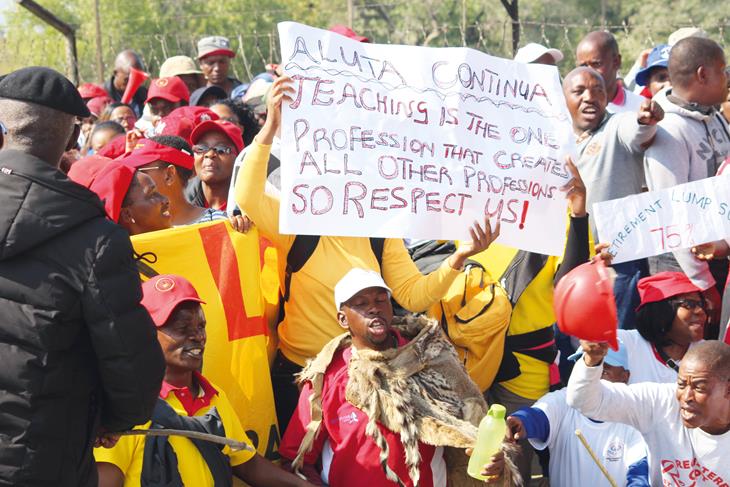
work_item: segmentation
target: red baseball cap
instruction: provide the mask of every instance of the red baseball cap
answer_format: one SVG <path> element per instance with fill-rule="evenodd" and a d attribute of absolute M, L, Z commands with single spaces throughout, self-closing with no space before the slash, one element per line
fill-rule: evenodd
<path fill-rule="evenodd" d="M 168 115 L 160 120 L 156 126 L 154 131 L 159 135 L 173 135 L 181 137 L 189 142 L 192 131 L 195 126 L 204 121 L 220 119 L 217 114 L 206 107 L 194 106 L 183 106 L 175 109 Z"/>
<path fill-rule="evenodd" d="M 176 76 L 169 77 L 156 79 L 151 82 L 147 98 L 145 104 L 156 98 L 161 98 L 174 103 L 184 100 L 185 102 L 189 102 L 190 94 L 188 88 L 182 80 Z"/>
<path fill-rule="evenodd" d="M 697 292 L 701 294 L 702 290 L 692 283 L 690 279 L 682 272 L 661 272 L 656 274 L 639 280 L 637 286 L 641 302 L 636 311 L 646 304 L 661 301 L 681 294 Z"/>
<path fill-rule="evenodd" d="M 241 128 L 230 122 L 219 120 L 211 120 L 209 121 L 205 121 L 197 125 L 193 130 L 190 137 L 191 144 L 197 144 L 198 140 L 206 133 L 213 131 L 221 133 L 227 137 L 233 143 L 239 154 L 244 147 Z"/>
<path fill-rule="evenodd" d="M 350 28 L 346 26 L 337 24 L 337 25 L 331 26 L 329 30 L 359 42 L 369 43 L 371 41 L 366 37 L 358 35 Z"/>
<path fill-rule="evenodd" d="M 122 162 L 136 169 L 152 162 L 161 161 L 181 167 L 185 169 L 192 170 L 194 166 L 194 158 L 192 154 L 185 151 L 164 145 L 148 139 L 141 139 L 131 153 L 120 160 Z"/>
<path fill-rule="evenodd" d="M 87 100 L 93 98 L 100 97 L 109 96 L 106 90 L 100 86 L 92 83 L 84 83 L 78 87 L 78 91 L 82 99 Z"/>
<path fill-rule="evenodd" d="M 107 214 L 113 221 L 118 223 L 123 201 L 128 192 L 136 171 L 136 169 L 125 164 L 120 161 L 111 161 L 99 172 L 94 180 L 91 184 L 89 189 L 97 194 L 104 204 Z"/>
<path fill-rule="evenodd" d="M 107 105 L 115 101 L 106 94 L 96 97 L 94 97 L 87 101 L 86 105 L 92 115 L 96 116 L 97 118 L 101 116 L 105 109 Z"/>
<path fill-rule="evenodd" d="M 200 298 L 192 284 L 182 276 L 170 274 L 164 274 L 155 276 L 142 284 L 143 297 L 141 303 L 146 308 L 158 328 L 165 324 L 176 307 L 183 302 L 194 302 L 205 304 Z"/>
<path fill-rule="evenodd" d="M 67 174 L 68 177 L 73 181 L 85 187 L 89 188 L 98 174 L 112 159 L 95 154 L 80 159 L 73 163 Z"/>
<path fill-rule="evenodd" d="M 118 134 L 98 151 L 97 154 L 101 156 L 110 158 L 115 159 L 125 154 L 126 150 L 126 136 L 123 134 Z"/>

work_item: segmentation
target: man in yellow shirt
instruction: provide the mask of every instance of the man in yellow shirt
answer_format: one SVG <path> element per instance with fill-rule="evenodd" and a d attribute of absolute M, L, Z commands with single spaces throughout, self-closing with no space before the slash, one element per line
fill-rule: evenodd
<path fill-rule="evenodd" d="M 424 312 L 443 297 L 469 257 L 486 249 L 499 233 L 498 225 L 493 232 L 486 218 L 483 226 L 476 222 L 470 231 L 472 241 L 464 243 L 436 270 L 425 276 L 421 274 L 411 259 L 401 239 L 385 239 L 382 246 L 382 258 L 377 258 L 371 240 L 363 237 L 321 237 L 301 269 L 284 278 L 284 266 L 297 236 L 279 234 L 279 198 L 265 193 L 266 172 L 272 143 L 281 123 L 281 104 L 293 91 L 291 78 L 283 76 L 275 81 L 267 96 L 267 118 L 246 156 L 235 187 L 235 198 L 238 205 L 257 226 L 262 235 L 272 242 L 279 254 L 280 278 L 289 284 L 285 290 L 284 317 L 278 327 L 279 350 L 272 366 L 272 382 L 276 401 L 279 426 L 284 431 L 297 405 L 299 392 L 294 383 L 294 374 L 300 371 L 306 360 L 315 357 L 326 343 L 341 333 L 341 328 L 332 312 L 335 307 L 333 292 L 335 284 L 352 268 L 370 269 L 380 273 L 392 292 L 393 298 L 403 307 L 412 312 Z"/>
<path fill-rule="evenodd" d="M 158 428 L 181 429 L 217 435 L 247 444 L 252 450 L 233 451 L 229 446 L 221 447 L 212 443 L 178 436 L 160 437 L 124 436 L 111 448 L 97 448 L 94 452 L 98 467 L 100 487 L 124 487 L 152 485 L 210 487 L 231 486 L 233 475 L 254 486 L 307 486 L 312 485 L 275 466 L 255 452 L 226 395 L 203 377 L 198 371 L 201 367 L 206 339 L 206 323 L 201 305 L 202 301 L 189 281 L 177 275 L 158 275 L 143 284 L 143 304 L 150 314 L 157 328 L 157 335 L 165 357 L 166 369 L 159 399 L 151 420 L 143 428 Z"/>

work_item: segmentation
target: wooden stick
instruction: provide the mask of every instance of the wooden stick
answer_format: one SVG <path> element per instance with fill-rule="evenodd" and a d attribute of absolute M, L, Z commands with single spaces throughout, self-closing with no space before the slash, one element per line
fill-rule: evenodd
<path fill-rule="evenodd" d="M 579 439 L 594 461 L 608 481 L 612 487 L 617 487 L 616 483 L 607 470 L 593 451 L 585 438 L 582 433 L 580 429 L 576 429 L 575 434 Z"/>
<path fill-rule="evenodd" d="M 139 435 L 148 436 L 178 436 L 205 441 L 228 446 L 234 451 L 248 451 L 253 452 L 257 451 L 247 444 L 239 441 L 216 435 L 194 431 L 170 429 L 136 429 L 118 433 L 114 433 L 123 436 Z"/>

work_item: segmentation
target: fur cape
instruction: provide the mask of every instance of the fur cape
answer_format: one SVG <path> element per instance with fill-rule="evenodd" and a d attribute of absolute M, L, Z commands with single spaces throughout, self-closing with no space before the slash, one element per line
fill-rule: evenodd
<path fill-rule="evenodd" d="M 381 352 L 372 350 L 354 350 L 348 367 L 349 381 L 346 387 L 346 399 L 368 416 L 367 435 L 371 436 L 381 450 L 380 462 L 388 478 L 399 485 L 405 485 L 387 465 L 389 452 L 387 443 L 376 423 L 400 435 L 406 454 L 405 459 L 412 484 L 418 486 L 420 457 L 418 443 L 462 449 L 474 446 L 478 423 L 487 411 L 487 405 L 478 387 L 469 377 L 452 346 L 436 321 L 421 317 L 410 316 L 399 320 L 395 318 L 393 324 L 405 337 L 415 336 L 406 346 Z M 347 333 L 332 339 L 314 359 L 310 361 L 298 377 L 299 382 L 311 382 L 313 391 L 311 399 L 311 420 L 293 463 L 295 470 L 301 468 L 304 456 L 311 448 L 322 423 L 321 399 L 324 375 L 336 352 L 351 345 L 351 335 Z M 450 479 L 453 472 L 461 481 L 449 485 L 475 485 L 484 485 L 466 476 L 465 456 L 462 450 L 448 451 L 446 456 Z"/>

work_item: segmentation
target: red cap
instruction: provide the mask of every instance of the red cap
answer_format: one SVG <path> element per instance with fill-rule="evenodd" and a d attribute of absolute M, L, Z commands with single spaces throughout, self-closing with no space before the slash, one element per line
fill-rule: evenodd
<path fill-rule="evenodd" d="M 93 98 L 100 97 L 109 96 L 106 90 L 100 86 L 92 83 L 84 83 L 78 87 L 78 91 L 82 99 L 87 100 Z"/>
<path fill-rule="evenodd" d="M 152 278 L 142 284 L 143 296 L 141 303 L 147 310 L 152 318 L 156 326 L 160 327 L 164 325 L 174 310 L 180 303 L 187 302 L 194 302 L 205 304 L 205 302 L 199 298 L 198 294 L 192 284 L 186 279 L 178 275 L 166 274 L 162 274 Z"/>
<path fill-rule="evenodd" d="M 136 171 L 136 169 L 124 164 L 119 161 L 111 161 L 96 176 L 89 189 L 97 194 L 104 204 L 107 214 L 113 221 L 118 223 L 123 201 L 128 192 Z"/>
<path fill-rule="evenodd" d="M 120 160 L 129 166 L 136 169 L 152 162 L 161 161 L 181 167 L 185 169 L 192 170 L 194 166 L 194 158 L 192 154 L 175 148 L 160 144 L 154 141 L 147 139 L 141 139 L 131 153 Z"/>
<path fill-rule="evenodd" d="M 145 103 L 149 103 L 153 98 L 161 98 L 174 103 L 184 100 L 185 102 L 189 102 L 190 94 L 188 88 L 182 80 L 176 76 L 156 79 L 151 82 L 147 98 Z"/>
<path fill-rule="evenodd" d="M 654 275 L 640 279 L 637 286 L 641 302 L 636 311 L 646 304 L 661 301 L 681 294 L 697 292 L 701 294 L 702 290 L 692 283 L 690 279 L 682 272 L 661 272 Z"/>
<path fill-rule="evenodd" d="M 358 35 L 350 28 L 346 26 L 342 25 L 333 25 L 329 30 L 359 42 L 369 43 L 370 42 L 368 38 L 363 36 Z"/>
<path fill-rule="evenodd" d="M 198 140 L 206 133 L 213 131 L 221 133 L 227 137 L 233 143 L 236 148 L 238 153 L 240 153 L 244 146 L 241 129 L 231 122 L 219 120 L 209 120 L 201 123 L 194 128 L 190 138 L 191 144 L 197 144 Z"/>
<path fill-rule="evenodd" d="M 86 105 L 92 115 L 96 116 L 97 118 L 101 116 L 105 109 L 107 105 L 113 102 L 113 99 L 105 94 L 101 96 L 94 97 L 87 101 Z"/>
<path fill-rule="evenodd" d="M 110 141 L 96 153 L 101 156 L 110 158 L 115 159 L 125 154 L 126 150 L 126 138 L 124 134 L 119 134 Z"/>
<path fill-rule="evenodd" d="M 98 174 L 112 159 L 95 154 L 80 159 L 73 163 L 67 174 L 68 177 L 73 181 L 85 187 L 89 188 Z"/>
<path fill-rule="evenodd" d="M 206 107 L 194 106 L 183 106 L 175 109 L 168 115 L 160 120 L 155 128 L 155 132 L 159 135 L 173 135 L 181 137 L 189 142 L 192 131 L 195 126 L 204 121 L 220 119 L 217 114 Z"/>

